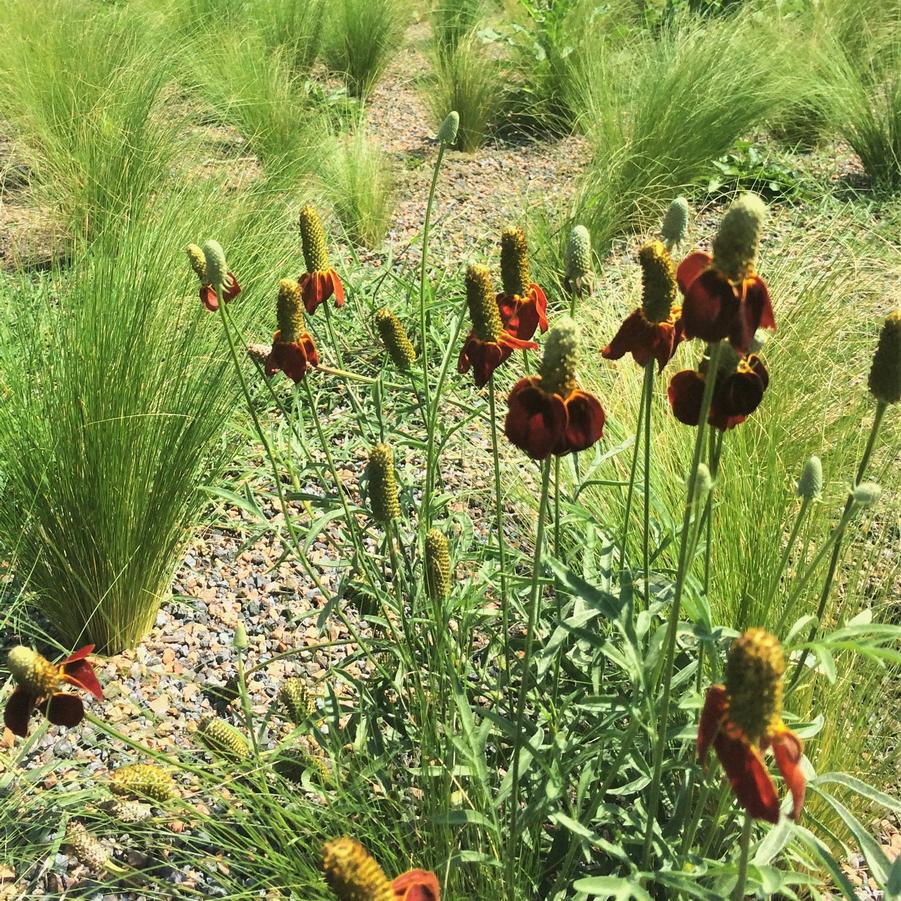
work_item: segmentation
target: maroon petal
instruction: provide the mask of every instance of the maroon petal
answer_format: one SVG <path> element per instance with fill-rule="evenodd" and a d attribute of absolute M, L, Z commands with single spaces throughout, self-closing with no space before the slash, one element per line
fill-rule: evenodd
<path fill-rule="evenodd" d="M 93 643 L 82 647 L 63 660 L 60 665 L 64 666 L 69 663 L 85 659 L 93 652 L 95 646 Z"/>
<path fill-rule="evenodd" d="M 71 693 L 59 692 L 52 695 L 49 700 L 44 703 L 41 708 L 50 723 L 70 728 L 79 724 L 84 716 L 84 707 L 81 698 Z"/>
<path fill-rule="evenodd" d="M 555 453 L 561 455 L 586 449 L 596 443 L 602 437 L 605 420 L 605 413 L 598 399 L 588 392 L 577 390 L 569 395 L 565 402 L 567 421 L 562 441 L 555 447 Z"/>
<path fill-rule="evenodd" d="M 335 306 L 339 308 L 345 305 L 346 301 L 344 287 L 342 282 L 337 272 L 333 269 L 329 271 L 330 278 L 331 277 L 332 289 L 335 299 Z"/>
<path fill-rule="evenodd" d="M 302 291 L 304 305 L 307 313 L 312 315 L 320 304 L 332 296 L 334 289 L 332 280 L 328 272 L 318 272 L 304 273 L 299 280 Z"/>
<path fill-rule="evenodd" d="M 610 342 L 601 352 L 604 358 L 615 360 L 622 358 L 626 353 L 634 353 L 635 347 L 642 347 L 646 344 L 647 336 L 647 322 L 640 309 L 636 309 L 625 318 L 616 334 Z"/>
<path fill-rule="evenodd" d="M 199 294 L 201 301 L 206 309 L 210 312 L 217 312 L 219 308 L 218 298 L 217 293 L 211 285 L 202 285 L 199 290 Z"/>
<path fill-rule="evenodd" d="M 708 689 L 700 718 L 697 739 L 697 751 L 700 764 L 705 764 L 710 745 L 720 730 L 728 709 L 728 699 L 724 685 L 713 685 Z"/>
<path fill-rule="evenodd" d="M 710 267 L 712 263 L 712 258 L 709 254 L 702 252 L 694 252 L 683 259 L 677 269 L 676 275 L 678 287 L 684 293 L 691 284 L 700 276 L 702 272 Z"/>
<path fill-rule="evenodd" d="M 786 729 L 773 737 L 772 746 L 777 766 L 792 794 L 793 804 L 791 816 L 794 820 L 799 819 L 804 800 L 806 788 L 806 780 L 800 765 L 803 749 L 801 742 L 794 733 Z"/>
<path fill-rule="evenodd" d="M 547 317 L 547 307 L 548 303 L 546 295 L 540 286 L 534 283 L 530 287 L 529 297 L 531 305 L 536 312 L 538 320 L 538 325 L 542 333 L 547 332 L 549 325 Z"/>
<path fill-rule="evenodd" d="M 683 370 L 675 374 L 670 382 L 668 390 L 668 398 L 673 412 L 677 419 L 684 424 L 694 426 L 698 425 L 703 398 L 705 380 L 702 374 L 694 370 Z"/>
<path fill-rule="evenodd" d="M 714 740 L 714 747 L 729 780 L 733 791 L 741 806 L 754 818 L 776 823 L 779 816 L 779 801 L 773 782 L 765 765 L 760 751 L 742 738 L 729 735 L 727 729 L 721 729 Z"/>
<path fill-rule="evenodd" d="M 81 659 L 63 665 L 63 680 L 87 691 L 99 700 L 103 700 L 102 688 L 91 664 L 86 660 Z"/>
<path fill-rule="evenodd" d="M 21 689 L 17 688 L 8 698 L 4 711 L 4 722 L 7 728 L 16 735 L 24 738 L 27 734 L 30 717 L 35 705 L 35 698 Z"/>
<path fill-rule="evenodd" d="M 229 272 L 227 273 L 228 283 L 228 287 L 223 286 L 223 298 L 225 302 L 229 302 L 238 296 L 241 292 L 241 288 L 236 278 L 233 273 Z"/>
<path fill-rule="evenodd" d="M 709 343 L 714 343 L 727 337 L 736 326 L 736 321 L 742 309 L 735 287 L 715 268 L 707 268 L 685 290 L 685 298 L 682 308 L 682 323 L 685 335 L 689 338 L 700 338 Z"/>
<path fill-rule="evenodd" d="M 558 395 L 545 392 L 538 387 L 539 377 L 521 379 L 513 388 L 508 398 L 508 411 L 505 422 L 505 434 L 512 443 L 534 459 L 543 459 L 549 456 L 563 439 L 566 427 L 567 415 L 563 401 Z"/>

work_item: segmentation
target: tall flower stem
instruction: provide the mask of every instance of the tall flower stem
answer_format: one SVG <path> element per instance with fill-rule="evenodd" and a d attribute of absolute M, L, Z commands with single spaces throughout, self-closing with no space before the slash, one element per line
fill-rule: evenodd
<path fill-rule="evenodd" d="M 646 369 L 639 406 L 639 413 L 634 442 L 633 452 L 623 522 L 623 531 L 620 543 L 621 569 L 625 569 L 626 561 L 626 552 L 634 490 L 646 404 L 646 396 L 648 385 L 648 376 Z"/>
<path fill-rule="evenodd" d="M 793 524 L 785 547 L 781 556 L 779 564 L 769 582 L 763 600 L 762 609 L 769 610 L 773 598 L 793 552 L 797 539 L 811 503 L 811 498 L 805 497 L 802 501 Z M 787 609 L 783 614 L 780 626 L 780 632 L 786 615 Z"/>
<path fill-rule="evenodd" d="M 644 477 L 643 484 L 644 492 L 642 551 L 645 605 L 650 606 L 650 505 L 651 483 L 651 424 L 655 359 L 651 358 L 646 365 L 643 389 L 644 411 Z"/>
<path fill-rule="evenodd" d="M 425 211 L 422 238 L 422 245 L 419 280 L 419 306 L 421 339 L 421 351 L 424 382 L 424 390 L 427 409 L 430 404 L 429 365 L 427 322 L 425 299 L 425 290 L 431 217 L 438 178 L 445 150 L 444 142 L 439 142 L 438 151 L 434 167 Z"/>
<path fill-rule="evenodd" d="M 709 593 L 710 564 L 712 551 L 712 521 L 714 496 L 712 490 L 707 497 L 704 511 L 705 543 L 703 589 L 705 595 Z M 710 433 L 709 451 L 709 467 L 711 478 L 715 481 L 717 479 L 722 452 L 724 432 Z"/>
<path fill-rule="evenodd" d="M 512 685 L 511 660 L 509 644 L 510 619 L 503 512 L 503 503 L 499 455 L 498 428 L 497 421 L 494 376 L 492 372 L 488 384 L 490 428 L 492 448 L 495 506 L 495 519 L 498 545 L 501 610 L 503 635 L 503 647 L 505 670 L 505 677 L 508 681 L 508 685 Z"/>
<path fill-rule="evenodd" d="M 507 851 L 507 877 L 506 882 L 509 899 L 515 900 L 514 871 L 520 848 L 519 835 L 520 753 L 524 724 L 526 702 L 541 588 L 541 561 L 544 541 L 550 481 L 550 461 L 545 461 L 541 468 L 541 492 L 538 513 L 532 576 L 529 600 L 527 631 L 516 709 L 511 785 L 511 803 L 510 836 Z"/>
<path fill-rule="evenodd" d="M 853 490 L 863 479 L 869 464 L 887 404 L 881 400 L 877 405 L 869 436 L 851 490 L 848 495 L 840 523 L 846 524 L 854 505 L 854 497 Z M 841 553 L 843 543 L 844 527 L 836 538 L 816 612 L 816 621 L 808 636 L 808 643 L 813 641 L 827 605 Z M 797 663 L 790 683 L 787 688 L 787 692 L 793 690 L 800 678 L 809 653 L 809 649 L 805 649 Z"/>
<path fill-rule="evenodd" d="M 749 853 L 752 824 L 751 816 L 746 812 L 744 816 L 744 820 L 741 838 L 739 864 L 738 878 L 733 895 L 733 901 L 744 901 L 749 859 Z"/>
<path fill-rule="evenodd" d="M 661 780 L 671 702 L 671 692 L 676 643 L 682 598 L 689 568 L 689 547 L 691 543 L 691 525 L 698 473 L 705 437 L 707 423 L 713 396 L 722 341 L 711 347 L 695 442 L 689 474 L 680 537 L 680 545 L 674 592 L 663 650 L 663 666 L 652 682 L 652 688 L 662 685 L 663 691 L 658 720 L 653 773 L 649 788 L 646 831 L 644 840 L 642 869 L 646 869 L 649 863 L 655 825 L 659 807 Z"/>
<path fill-rule="evenodd" d="M 325 313 L 326 329 L 330 342 L 338 361 L 339 367 L 334 373 L 353 380 L 363 380 L 344 370 L 344 358 L 334 330 L 329 304 L 327 300 L 322 306 Z M 366 422 L 362 408 L 352 389 L 348 384 L 347 389 L 348 399 L 357 417 L 361 430 Z"/>

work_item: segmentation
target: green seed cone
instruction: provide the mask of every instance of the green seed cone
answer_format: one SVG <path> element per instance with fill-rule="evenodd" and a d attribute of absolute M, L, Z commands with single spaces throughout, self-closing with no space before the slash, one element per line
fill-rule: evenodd
<path fill-rule="evenodd" d="M 192 269 L 198 277 L 199 280 L 202 285 L 208 284 L 207 277 L 206 262 L 203 250 L 197 245 L 192 243 L 187 245 L 185 249 L 187 255 Z"/>
<path fill-rule="evenodd" d="M 465 279 L 467 302 L 474 333 L 481 341 L 495 342 L 500 338 L 502 331 L 502 323 L 489 270 L 483 265 L 471 265 L 467 268 Z"/>
<path fill-rule="evenodd" d="M 861 506 L 870 506 L 876 503 L 881 495 L 882 491 L 881 487 L 877 484 L 873 482 L 862 482 L 853 489 L 853 498 L 855 503 Z"/>
<path fill-rule="evenodd" d="M 800 477 L 797 484 L 797 496 L 809 501 L 817 500 L 821 496 L 823 484 L 823 473 L 821 460 L 818 456 L 812 455 L 804 463 Z"/>
<path fill-rule="evenodd" d="M 897 403 L 901 398 L 901 307 L 888 315 L 884 322 L 873 358 L 868 382 L 870 390 L 878 401 L 888 404 Z"/>
<path fill-rule="evenodd" d="M 416 352 L 401 322 L 393 311 L 386 307 L 379 310 L 376 314 L 376 324 L 383 344 L 397 367 L 402 371 L 407 371 L 416 359 Z"/>
<path fill-rule="evenodd" d="M 684 197 L 679 196 L 669 206 L 664 216 L 661 229 L 661 237 L 670 250 L 683 243 L 687 235 L 688 225 L 690 214 L 690 208 L 688 202 Z"/>
<path fill-rule="evenodd" d="M 49 695 L 58 687 L 61 680 L 61 672 L 60 668 L 32 649 L 21 645 L 12 648 L 9 652 L 7 658 L 7 666 L 16 684 L 31 696 L 37 698 Z"/>
<path fill-rule="evenodd" d="M 582 225 L 577 225 L 572 229 L 567 243 L 566 254 L 566 277 L 571 287 L 578 290 L 584 282 L 590 278 L 592 270 L 591 249 L 590 235 L 587 228 Z"/>
<path fill-rule="evenodd" d="M 323 867 L 325 880 L 340 901 L 395 901 L 395 895 L 389 879 L 376 861 L 358 841 L 348 837 L 343 837 L 327 842 L 323 849 Z"/>
<path fill-rule="evenodd" d="M 446 146 L 453 146 L 456 144 L 460 121 L 459 113 L 455 111 L 451 111 L 445 118 L 439 128 L 437 135 L 438 142 Z"/>
<path fill-rule="evenodd" d="M 249 759 L 251 752 L 250 746 L 246 738 L 233 726 L 224 720 L 214 717 L 210 717 L 201 721 L 198 733 L 199 737 L 210 750 L 227 759 L 238 761 L 243 761 Z"/>
<path fill-rule="evenodd" d="M 747 193 L 734 202 L 725 213 L 713 242 L 713 263 L 728 279 L 739 282 L 753 272 L 766 213 L 766 206 L 757 194 Z"/>
<path fill-rule="evenodd" d="M 528 248 L 525 234 L 520 226 L 511 226 L 504 229 L 501 236 L 501 267 L 503 292 L 508 295 L 525 296 L 531 283 L 531 277 L 528 256 Z"/>
<path fill-rule="evenodd" d="M 65 844 L 68 845 L 76 859 L 94 873 L 102 873 L 106 868 L 110 860 L 111 854 L 100 842 L 97 838 L 87 831 L 83 824 L 75 821 L 70 821 L 67 826 L 65 840 Z"/>
<path fill-rule="evenodd" d="M 321 220 L 316 210 L 308 204 L 303 207 L 299 216 L 299 225 L 301 234 L 303 254 L 307 272 L 327 271 L 330 267 L 325 235 Z"/>
<path fill-rule="evenodd" d="M 307 722 L 316 708 L 315 698 L 308 690 L 303 680 L 298 678 L 291 678 L 284 682 L 279 693 L 279 700 L 289 719 L 297 727 Z"/>
<path fill-rule="evenodd" d="M 217 241 L 209 240 L 204 244 L 202 249 L 205 261 L 205 269 L 208 283 L 215 289 L 227 287 L 230 283 L 225 256 L 223 249 Z"/>
<path fill-rule="evenodd" d="M 428 594 L 434 600 L 443 600 L 449 595 L 451 586 L 451 569 L 448 542 L 443 533 L 438 528 L 432 528 L 425 536 L 425 570 Z"/>
<path fill-rule="evenodd" d="M 141 799 L 149 798 L 161 803 L 175 798 L 179 793 L 171 775 L 159 766 L 151 764 L 131 764 L 116 769 L 110 776 L 110 790 L 117 795 Z"/>
<path fill-rule="evenodd" d="M 664 322 L 670 317 L 671 311 L 677 297 L 677 288 L 675 268 L 665 245 L 660 241 L 651 241 L 640 248 L 638 256 L 642 272 L 642 304 L 645 318 L 654 323 Z"/>
<path fill-rule="evenodd" d="M 544 353 L 540 367 L 541 387 L 544 391 L 566 397 L 577 385 L 576 376 L 580 343 L 580 333 L 577 325 L 570 317 L 565 316 L 560 318 L 555 326 L 548 334 L 545 344 Z"/>
<path fill-rule="evenodd" d="M 151 818 L 153 815 L 152 807 L 145 803 L 139 801 L 123 799 L 116 799 L 110 803 L 107 809 L 110 815 L 123 823 L 133 824 L 143 822 Z"/>
<path fill-rule="evenodd" d="M 392 448 L 383 442 L 373 447 L 370 452 L 367 470 L 369 487 L 369 497 L 373 518 L 380 523 L 386 523 L 400 516 L 400 508 Z"/>

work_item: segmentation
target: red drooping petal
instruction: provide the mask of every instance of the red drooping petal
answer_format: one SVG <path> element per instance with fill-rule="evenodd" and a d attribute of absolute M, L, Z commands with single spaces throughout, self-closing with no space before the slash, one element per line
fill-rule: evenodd
<path fill-rule="evenodd" d="M 682 308 L 682 322 L 685 335 L 689 338 L 700 338 L 709 343 L 714 343 L 730 335 L 742 310 L 742 306 L 736 289 L 723 274 L 713 268 L 707 268 L 684 290 L 685 298 Z"/>
<path fill-rule="evenodd" d="M 42 705 L 41 709 L 51 724 L 72 728 L 81 722 L 84 716 L 84 706 L 82 700 L 76 694 L 61 692 L 56 692 Z"/>
<path fill-rule="evenodd" d="M 61 661 L 60 665 L 64 666 L 72 662 L 82 660 L 88 657 L 93 652 L 95 645 L 93 644 L 89 644 L 79 649 Z"/>
<path fill-rule="evenodd" d="M 779 800 L 771 778 L 763 760 L 761 752 L 743 738 L 729 735 L 727 728 L 721 728 L 713 741 L 714 748 L 730 782 L 733 791 L 740 804 L 753 818 L 766 820 L 775 824 L 779 816 Z"/>
<path fill-rule="evenodd" d="M 303 273 L 299 279 L 304 305 L 307 313 L 312 315 L 320 304 L 333 295 L 334 287 L 329 272 L 319 271 Z"/>
<path fill-rule="evenodd" d="M 331 277 L 332 289 L 335 299 L 335 305 L 337 309 L 345 305 L 346 301 L 343 284 L 337 272 L 333 269 L 329 271 Z"/>
<path fill-rule="evenodd" d="M 521 379 L 513 388 L 508 398 L 508 411 L 505 422 L 505 434 L 512 443 L 534 459 L 545 459 L 565 440 L 567 413 L 562 397 L 544 391 L 539 387 L 540 377 Z"/>
<path fill-rule="evenodd" d="M 755 275 L 744 280 L 740 288 L 740 314 L 735 318 L 729 333 L 730 344 L 742 354 L 748 353 L 756 331 L 760 328 L 772 330 L 776 327 L 767 283 L 760 276 Z"/>
<path fill-rule="evenodd" d="M 88 692 L 99 700 L 103 700 L 103 691 L 98 679 L 90 662 L 84 659 L 63 663 L 63 680 Z"/>
<path fill-rule="evenodd" d="M 272 349 L 266 363 L 266 375 L 270 376 L 280 370 L 297 384 L 304 378 L 309 367 L 319 365 L 319 356 L 312 338 L 308 333 L 303 333 L 296 342 L 285 342 L 280 340 L 280 332 L 276 332 L 273 341 Z"/>
<path fill-rule="evenodd" d="M 432 872 L 419 869 L 414 869 L 406 872 L 394 880 L 392 885 L 395 901 L 440 901 L 440 886 L 436 875 Z"/>
<path fill-rule="evenodd" d="M 619 359 L 627 353 L 631 353 L 636 362 L 644 367 L 651 358 L 657 359 L 659 372 L 672 357 L 681 337 L 681 331 L 677 334 L 676 326 L 672 320 L 659 323 L 650 322 L 644 315 L 642 309 L 637 309 L 625 319 L 609 345 L 602 350 L 602 355 L 608 359 Z"/>
<path fill-rule="evenodd" d="M 682 260 L 677 269 L 676 276 L 679 289 L 684 293 L 691 284 L 699 277 L 702 272 L 710 267 L 712 263 L 712 258 L 709 254 L 698 251 L 689 255 Z"/>
<path fill-rule="evenodd" d="M 788 729 L 784 729 L 772 737 L 772 747 L 777 766 L 791 792 L 793 801 L 791 818 L 797 820 L 800 816 L 804 800 L 806 788 L 806 780 L 800 765 L 803 749 L 802 743 L 795 734 Z"/>
<path fill-rule="evenodd" d="M 241 292 L 241 288 L 236 278 L 233 273 L 227 272 L 228 286 L 223 285 L 223 298 L 225 302 L 229 302 L 238 296 Z"/>
<path fill-rule="evenodd" d="M 320 358 L 313 337 L 306 332 L 300 337 L 299 342 L 303 348 L 305 353 L 308 365 L 312 367 L 317 367 L 320 363 Z"/>
<path fill-rule="evenodd" d="M 219 308 L 218 297 L 214 288 L 210 285 L 202 285 L 199 290 L 200 299 L 206 309 L 210 312 L 217 312 Z"/>
<path fill-rule="evenodd" d="M 536 282 L 530 286 L 529 297 L 538 317 L 538 325 L 542 333 L 548 332 L 549 325 L 547 317 L 547 307 L 548 303 L 547 298 L 543 290 Z"/>
<path fill-rule="evenodd" d="M 751 368 L 741 368 L 737 371 L 728 375 L 716 386 L 709 420 L 714 426 L 723 430 L 729 429 L 744 421 L 746 417 L 755 411 L 761 402 L 769 378 L 761 360 L 755 357 Z"/>
<path fill-rule="evenodd" d="M 713 685 L 708 689 L 700 718 L 697 739 L 697 752 L 700 763 L 705 765 L 710 745 L 718 733 L 725 718 L 728 708 L 728 699 L 724 685 Z"/>
<path fill-rule="evenodd" d="M 703 398 L 705 380 L 704 375 L 694 370 L 684 370 L 675 374 L 670 382 L 668 390 L 668 398 L 673 412 L 677 419 L 684 424 L 694 426 L 698 425 Z"/>
<path fill-rule="evenodd" d="M 35 706 L 35 698 L 20 688 L 16 688 L 8 699 L 4 711 L 4 722 L 7 728 L 16 735 L 24 738 L 27 734 L 28 726 L 31 714 Z"/>
<path fill-rule="evenodd" d="M 553 452 L 558 455 L 581 451 L 593 445 L 602 437 L 605 420 L 605 413 L 599 400 L 593 394 L 575 389 L 564 401 L 567 414 L 567 420 L 564 435 Z"/>

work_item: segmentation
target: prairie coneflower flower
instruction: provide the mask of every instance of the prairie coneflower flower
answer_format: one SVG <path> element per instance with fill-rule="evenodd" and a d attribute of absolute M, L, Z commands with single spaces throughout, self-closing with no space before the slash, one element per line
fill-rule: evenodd
<path fill-rule="evenodd" d="M 640 248 L 638 256 L 642 271 L 642 305 L 625 319 L 609 345 L 602 350 L 602 355 L 608 359 L 619 359 L 627 353 L 631 353 L 635 361 L 643 367 L 651 358 L 656 359 L 659 371 L 669 362 L 681 340 L 680 308 L 674 304 L 677 298 L 676 274 L 669 254 L 662 241 L 651 241 Z"/>
<path fill-rule="evenodd" d="M 801 812 L 805 791 L 805 778 L 799 765 L 802 754 L 802 741 L 782 722 L 783 677 L 785 666 L 782 648 L 774 636 L 759 628 L 751 628 L 734 641 L 728 655 L 724 684 L 711 686 L 708 690 L 699 725 L 697 747 L 700 762 L 704 763 L 712 744 L 740 804 L 752 817 L 777 823 L 779 815 L 779 799 L 763 759 L 763 752 L 772 747 L 778 769 L 788 785 L 793 799 L 791 817 L 796 820 Z"/>
<path fill-rule="evenodd" d="M 887 316 L 881 330 L 877 347 L 873 357 L 868 382 L 871 393 L 881 404 L 893 404 L 901 401 L 901 307 Z"/>
<path fill-rule="evenodd" d="M 473 327 L 463 346 L 458 363 L 458 372 L 462 374 L 472 369 L 476 387 L 483 387 L 489 380 L 495 369 L 517 349 L 537 349 L 537 344 L 520 338 L 504 327 L 492 287 L 490 274 L 486 266 L 472 265 L 467 268 L 465 280 L 468 306 Z"/>
<path fill-rule="evenodd" d="M 325 879 L 340 901 L 440 901 L 440 887 L 435 873 L 417 869 L 406 872 L 391 882 L 381 867 L 360 842 L 348 837 L 341 837 L 327 842 L 323 849 L 323 868 Z"/>
<path fill-rule="evenodd" d="M 538 376 L 525 378 L 516 383 L 509 396 L 505 432 L 510 441 L 534 459 L 543 459 L 552 454 L 563 455 L 589 448 L 602 437 L 605 413 L 597 398 L 579 388 L 575 376 L 579 340 L 577 325 L 566 316 L 549 334 Z"/>
<path fill-rule="evenodd" d="M 503 290 L 496 298 L 502 322 L 506 330 L 525 340 L 531 339 L 539 328 L 543 334 L 548 329 L 547 312 L 547 299 L 542 289 L 531 279 L 526 238 L 522 229 L 516 225 L 503 229 L 501 240 L 501 266 Z"/>
<path fill-rule="evenodd" d="M 297 279 L 302 291 L 304 305 L 308 314 L 313 314 L 320 304 L 334 296 L 336 308 L 345 305 L 345 295 L 343 285 L 336 271 L 330 267 L 324 230 L 318 213 L 311 205 L 305 205 L 300 212 L 299 221 L 306 271 Z"/>
<path fill-rule="evenodd" d="M 78 726 L 84 716 L 83 702 L 77 694 L 60 691 L 61 684 L 69 684 L 88 692 L 99 700 L 103 700 L 103 693 L 88 657 L 94 646 L 87 645 L 55 665 L 32 649 L 22 646 L 15 647 L 8 653 L 7 664 L 17 686 L 7 702 L 4 712 L 4 723 L 15 735 L 26 737 L 30 714 L 36 709 L 41 711 L 52 724 L 68 727 Z"/>
<path fill-rule="evenodd" d="M 723 431 L 733 428 L 744 421 L 760 404 L 769 381 L 768 372 L 762 360 L 755 354 L 742 356 L 725 346 L 721 351 L 717 379 L 714 389 L 708 419 L 709 424 Z M 704 363 L 700 370 L 684 370 L 675 374 L 669 383 L 668 396 L 673 413 L 680 422 L 694 426 L 698 425 L 700 416 L 707 373 Z"/>
<path fill-rule="evenodd" d="M 212 313 L 218 311 L 219 306 L 217 288 L 221 287 L 224 302 L 232 300 L 240 294 L 241 289 L 235 276 L 227 270 L 224 254 L 220 244 L 214 241 L 207 241 L 202 248 L 195 244 L 187 244 L 186 251 L 191 267 L 200 281 L 199 297 L 205 308 Z"/>
<path fill-rule="evenodd" d="M 737 351 L 747 353 L 757 328 L 776 329 L 767 283 L 755 273 L 755 263 L 765 211 L 764 204 L 756 194 L 746 194 L 734 203 L 725 214 L 713 243 L 713 255 L 697 252 L 687 256 L 677 268 L 677 282 L 685 297 L 682 307 L 682 323 L 686 338 L 698 338 L 711 343 L 727 338 Z"/>
<path fill-rule="evenodd" d="M 268 377 L 281 370 L 296 383 L 303 379 L 308 369 L 319 365 L 319 355 L 312 336 L 306 331 L 301 303 L 301 292 L 297 283 L 289 279 L 280 280 L 277 304 L 277 319 L 278 329 L 274 335 L 272 347 L 267 359 L 265 372 Z"/>

